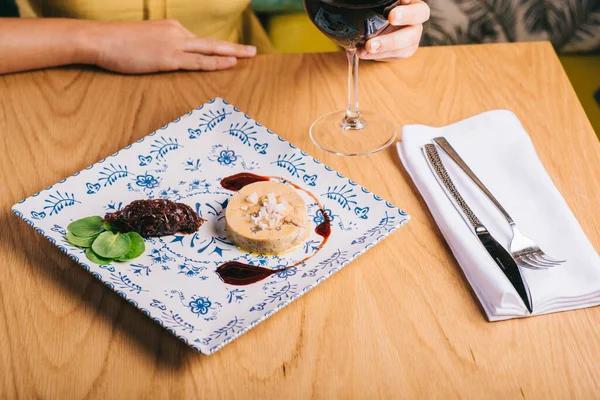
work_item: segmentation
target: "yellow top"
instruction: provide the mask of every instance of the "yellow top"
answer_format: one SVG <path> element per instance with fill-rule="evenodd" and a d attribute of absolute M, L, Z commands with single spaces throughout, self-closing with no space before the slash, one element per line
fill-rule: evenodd
<path fill-rule="evenodd" d="M 249 8 L 249 0 L 17 0 L 22 17 L 54 17 L 73 18 L 106 21 L 133 21 L 165 19 L 170 18 L 179 20 L 181 24 L 195 34 L 201 37 L 209 37 L 238 43 L 251 44 L 257 46 L 259 52 L 266 53 L 273 51 L 271 44 L 259 21 Z"/>

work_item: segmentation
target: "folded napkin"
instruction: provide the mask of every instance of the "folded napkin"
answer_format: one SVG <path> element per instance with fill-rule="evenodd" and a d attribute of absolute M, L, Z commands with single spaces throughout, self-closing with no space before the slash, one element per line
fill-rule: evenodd
<path fill-rule="evenodd" d="M 560 266 L 543 270 L 522 269 L 524 278 L 529 286 L 535 315 L 600 305 L 600 258 L 565 201 L 551 180 L 540 161 L 529 137 L 519 120 L 511 111 L 499 110 L 484 113 L 445 127 L 436 128 L 420 125 L 405 126 L 402 133 L 403 137 L 398 149 L 402 162 L 427 204 L 435 220 L 483 307 L 490 321 L 529 316 L 527 309 L 511 284 L 483 247 L 436 179 L 422 148 L 435 137 L 444 136 L 464 160 L 515 220 L 521 232 L 532 239 L 551 257 L 568 261 Z M 440 156 L 450 176 L 467 203 L 500 244 L 508 250 L 512 232 L 504 218 L 470 179 L 440 148 Z"/>

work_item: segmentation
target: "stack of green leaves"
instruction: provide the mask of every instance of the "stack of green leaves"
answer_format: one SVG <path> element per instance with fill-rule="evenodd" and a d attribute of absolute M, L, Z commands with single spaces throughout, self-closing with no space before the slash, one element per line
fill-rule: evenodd
<path fill-rule="evenodd" d="M 138 257 L 144 253 L 145 249 L 145 243 L 143 237 L 136 232 L 120 233 L 122 232 L 114 232 L 109 224 L 103 221 L 102 217 L 96 216 L 92 216 L 74 221 L 68 225 L 65 239 L 71 244 L 80 248 L 85 249 L 85 253 L 88 259 L 93 262 L 102 265 L 106 265 L 113 261 L 127 261 Z"/>

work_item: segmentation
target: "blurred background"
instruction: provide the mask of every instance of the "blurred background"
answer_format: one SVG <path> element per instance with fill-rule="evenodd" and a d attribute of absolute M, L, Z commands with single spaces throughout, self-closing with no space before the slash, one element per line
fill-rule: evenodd
<path fill-rule="evenodd" d="M 548 40 L 552 43 L 569 78 L 597 134 L 600 139 L 600 0 L 426 0 L 431 9 L 431 19 L 425 26 L 421 46 Z M 341 51 L 336 45 L 319 32 L 304 13 L 301 0 L 252 0 L 251 7 L 259 18 L 276 50 L 285 53 Z M 0 16 L 18 16 L 19 12 L 14 0 L 0 0 Z"/>

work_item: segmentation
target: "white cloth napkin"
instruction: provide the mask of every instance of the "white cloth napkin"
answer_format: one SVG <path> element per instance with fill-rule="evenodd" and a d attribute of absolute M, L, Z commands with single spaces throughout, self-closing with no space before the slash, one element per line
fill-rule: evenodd
<path fill-rule="evenodd" d="M 529 137 L 517 117 L 511 111 L 499 110 L 483 113 L 451 125 L 437 128 L 420 125 L 404 126 L 402 142 L 397 144 L 400 158 L 428 206 L 434 218 L 482 305 L 490 321 L 529 316 L 524 304 L 510 283 L 488 254 L 438 182 L 425 157 L 422 147 L 435 137 L 444 136 L 480 179 L 495 196 L 513 218 L 522 232 L 533 240 L 550 256 L 568 261 L 558 267 L 538 271 L 522 268 L 523 275 L 530 288 L 535 315 L 600 305 L 600 258 L 565 201 L 551 180 L 540 161 Z M 466 175 L 440 148 L 440 156 L 458 190 L 475 213 L 501 245 L 507 249 L 512 235 L 510 227 L 492 204 Z"/>

